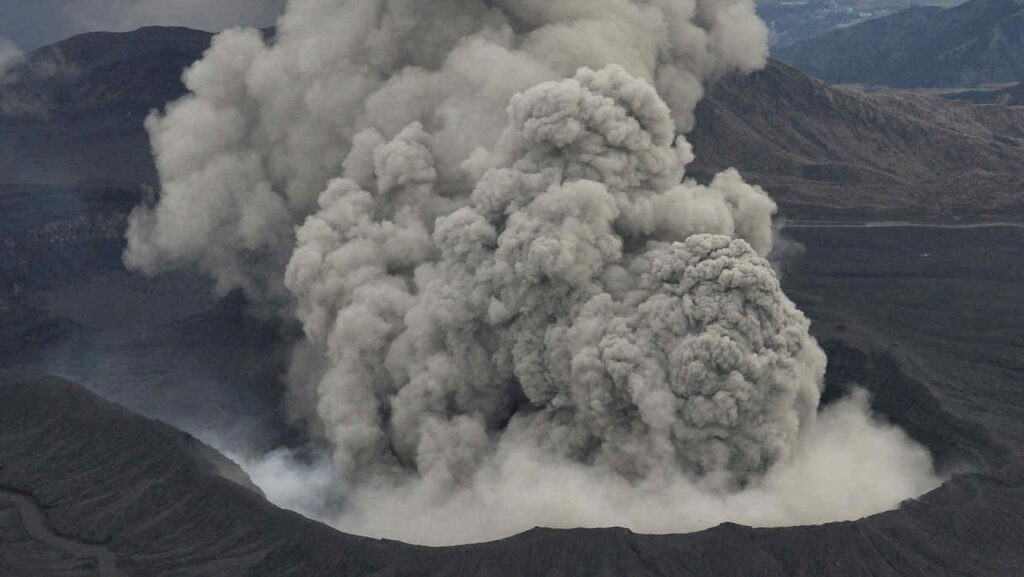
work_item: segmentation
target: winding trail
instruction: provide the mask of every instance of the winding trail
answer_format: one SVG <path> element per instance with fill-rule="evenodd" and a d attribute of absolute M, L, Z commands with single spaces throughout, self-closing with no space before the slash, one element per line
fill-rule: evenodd
<path fill-rule="evenodd" d="M 106 548 L 68 539 L 55 534 L 47 525 L 44 513 L 35 500 L 30 496 L 0 488 L 0 498 L 8 500 L 18 507 L 24 527 L 31 537 L 50 546 L 60 549 L 76 557 L 93 557 L 97 559 L 99 571 L 99 577 L 124 577 L 123 573 L 116 568 L 116 555 Z"/>

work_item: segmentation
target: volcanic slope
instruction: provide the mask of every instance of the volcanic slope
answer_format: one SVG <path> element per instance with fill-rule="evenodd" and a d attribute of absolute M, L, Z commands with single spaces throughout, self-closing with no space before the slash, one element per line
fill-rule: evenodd
<path fill-rule="evenodd" d="M 144 415 L 156 417 L 200 435 L 216 427 L 219 447 L 232 440 L 248 448 L 277 444 L 285 428 L 280 410 L 282 392 L 273 386 L 284 369 L 289 343 L 277 325 L 250 317 L 239 294 L 216 300 L 210 281 L 193 274 L 168 274 L 152 279 L 129 273 L 121 264 L 127 215 L 140 199 L 138 191 L 98 184 L 82 186 L 0 185 L 0 368 L 34 368 L 71 378 L 95 392 Z"/>
<path fill-rule="evenodd" d="M 912 94 L 870 94 L 830 86 L 776 60 L 765 69 L 746 76 L 729 76 L 712 86 L 707 97 L 697 106 L 695 131 L 688 136 L 697 155 L 690 175 L 706 176 L 726 167 L 736 167 L 750 181 L 764 186 L 788 215 L 968 219 L 994 214 L 1019 213 L 1024 204 L 1024 108 L 977 105 Z"/>
<path fill-rule="evenodd" d="M 794 65 L 812 75 L 832 83 L 857 83 L 889 86 L 896 88 L 972 86 L 984 83 L 1012 82 L 1024 79 L 1024 3 L 1019 0 L 971 0 L 961 5 L 946 9 L 935 7 L 913 7 L 898 13 L 827 33 L 778 50 L 775 56 Z"/>
<path fill-rule="evenodd" d="M 0 561 L 0 575 L 30 575 L 109 575 L 549 575 L 747 575 L 755 571 L 763 575 L 1018 575 L 1024 564 L 1019 544 L 1024 537 L 1024 480 L 1018 471 L 1005 470 L 997 476 L 964 475 L 918 500 L 905 502 L 899 510 L 853 522 L 775 529 L 753 529 L 731 524 L 689 535 L 642 536 L 622 529 L 581 530 L 536 530 L 496 542 L 445 548 L 428 548 L 346 535 L 266 503 L 231 463 L 186 434 L 102 400 L 70 382 L 34 373 L 0 373 Z"/>
<path fill-rule="evenodd" d="M 79 35 L 32 52 L 19 62 L 0 72 L 0 182 L 71 182 L 96 179 L 132 183 L 155 183 L 156 175 L 143 122 L 148 113 L 185 94 L 180 71 L 200 57 L 210 44 L 211 33 L 183 28 L 150 27 L 127 33 L 91 33 Z"/>

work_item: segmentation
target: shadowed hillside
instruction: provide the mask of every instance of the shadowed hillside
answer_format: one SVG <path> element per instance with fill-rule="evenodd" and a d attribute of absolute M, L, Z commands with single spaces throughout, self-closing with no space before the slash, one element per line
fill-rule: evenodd
<path fill-rule="evenodd" d="M 38 119 L 78 121 L 83 119 L 107 114 L 144 117 L 149 111 L 183 95 L 186 90 L 180 79 L 182 70 L 197 59 L 209 45 L 212 34 L 186 28 L 148 27 L 129 33 L 111 33 L 101 32 L 82 34 L 32 52 L 21 62 L 0 73 L 0 119 L 12 121 Z"/>

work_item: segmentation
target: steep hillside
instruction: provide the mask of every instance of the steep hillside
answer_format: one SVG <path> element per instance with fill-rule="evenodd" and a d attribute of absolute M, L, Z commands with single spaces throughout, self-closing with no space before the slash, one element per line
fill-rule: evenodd
<path fill-rule="evenodd" d="M 731 76 L 714 85 L 698 107 L 695 131 L 690 136 L 698 158 L 691 173 L 703 176 L 733 165 L 750 181 L 761 184 L 792 214 L 845 214 L 853 216 L 891 216 L 948 218 L 1019 212 L 1024 206 L 1024 109 L 1001 106 L 981 106 L 910 94 L 869 94 L 829 86 L 775 60 L 765 70 L 746 76 Z"/>
<path fill-rule="evenodd" d="M 41 119 L 71 122 L 109 114 L 144 117 L 150 110 L 184 94 L 185 88 L 181 81 L 181 71 L 197 59 L 209 45 L 212 35 L 206 32 L 183 28 L 149 27 L 128 33 L 91 33 L 79 35 L 32 52 L 24 60 L 0 73 L 0 120 L 7 121 Z"/>
<path fill-rule="evenodd" d="M 275 446 L 287 432 L 283 419 L 281 391 L 275 387 L 288 359 L 287 329 L 249 316 L 243 299 L 237 294 L 217 300 L 210 282 L 196 274 L 174 273 L 151 279 L 127 271 L 121 263 L 128 212 L 141 201 L 140 191 L 96 184 L 77 186 L 0 186 L 0 367 L 34 367 L 72 378 L 103 396 L 146 416 L 154 416 L 195 433 L 217 430 L 217 440 L 235 449 Z"/>
<path fill-rule="evenodd" d="M 88 33 L 33 51 L 24 60 L 0 73 L 0 183 L 32 182 L 41 183 L 68 183 L 86 180 L 116 181 L 125 184 L 156 183 L 156 175 L 143 122 L 149 111 L 181 96 L 185 91 L 181 78 L 182 69 L 201 56 L 210 43 L 210 33 L 182 28 L 150 27 L 127 33 Z"/>
<path fill-rule="evenodd" d="M 808 73 L 831 83 L 862 83 L 904 88 L 968 86 L 993 82 L 1010 82 L 1024 79 L 1024 3 L 1020 0 L 971 0 L 955 8 L 916 7 L 888 16 L 831 32 L 778 50 L 775 56 L 794 65 Z"/>

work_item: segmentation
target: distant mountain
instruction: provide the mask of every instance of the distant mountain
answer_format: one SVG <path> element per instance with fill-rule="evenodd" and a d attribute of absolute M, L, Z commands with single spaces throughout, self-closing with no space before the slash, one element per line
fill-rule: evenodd
<path fill-rule="evenodd" d="M 183 69 L 200 57 L 210 43 L 211 33 L 183 28 L 150 27 L 127 33 L 92 33 L 80 35 L 30 53 L 23 60 L 0 73 L 0 183 L 26 182 L 65 183 L 87 180 L 115 181 L 128 184 L 156 184 L 156 175 L 143 122 L 150 110 L 159 108 L 186 93 L 181 78 Z"/>
<path fill-rule="evenodd" d="M 32 52 L 22 61 L 0 73 L 0 119 L 8 121 L 19 119 L 79 120 L 110 114 L 144 117 L 149 111 L 183 95 L 186 91 L 181 79 L 183 69 L 196 60 L 209 45 L 213 34 L 186 28 L 149 27 L 126 33 L 108 33 L 102 32 L 82 34 Z"/>
<path fill-rule="evenodd" d="M 772 48 L 779 48 L 827 33 L 834 29 L 852 26 L 871 19 L 887 16 L 914 6 L 928 5 L 949 7 L 962 3 L 963 0 L 803 0 L 799 1 L 785 0 L 756 0 L 757 15 L 768 25 L 770 33 L 769 40 Z"/>
<path fill-rule="evenodd" d="M 955 8 L 914 7 L 887 17 L 867 21 L 858 25 L 834 31 L 778 50 L 775 56 L 828 83 L 859 83 L 903 88 L 920 87 L 955 87 L 1024 80 L 1024 0 L 971 0 Z"/>
<path fill-rule="evenodd" d="M 690 135 L 697 157 L 690 173 L 704 176 L 733 165 L 749 180 L 764 186 L 789 213 L 798 215 L 845 214 L 852 216 L 893 216 L 947 219 L 1024 211 L 1024 109 L 1001 106 L 981 106 L 912 94 L 866 93 L 830 86 L 778 61 L 771 61 L 765 70 L 749 75 L 729 77 L 710 87 L 708 96 L 698 105 L 695 131 Z"/>

